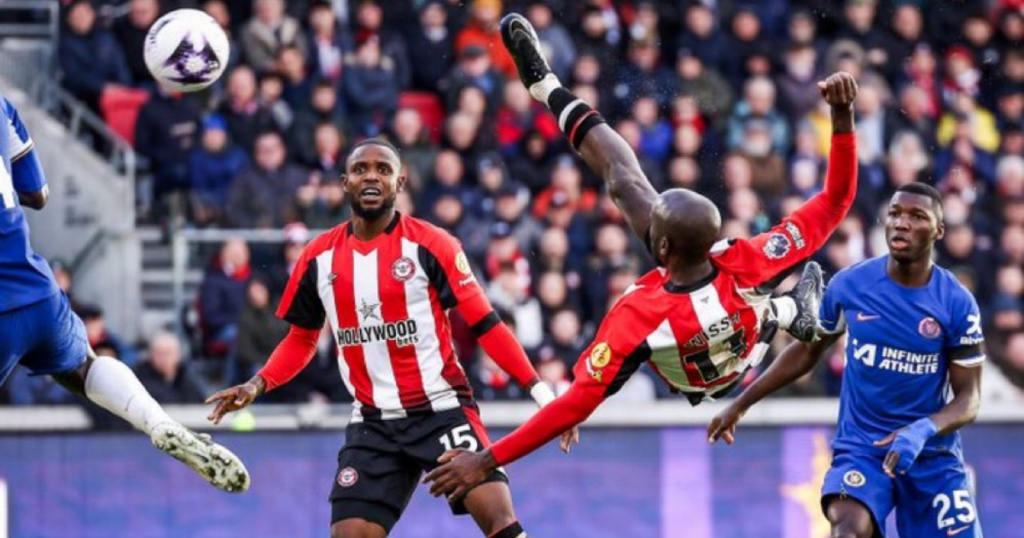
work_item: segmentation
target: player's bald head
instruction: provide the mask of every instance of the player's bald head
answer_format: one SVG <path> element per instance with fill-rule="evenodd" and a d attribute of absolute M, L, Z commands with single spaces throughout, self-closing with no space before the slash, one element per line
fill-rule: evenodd
<path fill-rule="evenodd" d="M 684 263 L 698 263 L 704 260 L 720 233 L 721 217 L 719 210 L 709 199 L 695 192 L 684 189 L 672 189 L 660 194 L 652 210 L 651 239 L 651 248 L 660 265 L 667 265 L 668 258 L 678 258 Z"/>

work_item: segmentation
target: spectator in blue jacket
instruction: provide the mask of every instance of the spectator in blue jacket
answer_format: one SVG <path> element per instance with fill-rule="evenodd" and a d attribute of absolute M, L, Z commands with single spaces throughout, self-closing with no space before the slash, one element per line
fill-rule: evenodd
<path fill-rule="evenodd" d="M 379 37 L 375 34 L 360 34 L 355 54 L 348 56 L 345 61 L 347 72 L 342 81 L 345 99 L 351 114 L 351 124 L 362 131 L 356 134 L 367 136 L 375 136 L 381 133 L 390 121 L 390 117 L 397 107 L 399 88 L 394 72 L 395 67 L 391 58 L 382 56 Z"/>
<path fill-rule="evenodd" d="M 192 199 L 193 215 L 198 225 L 222 223 L 227 205 L 230 188 L 233 178 L 250 163 L 247 153 L 231 141 L 228 135 L 226 121 L 220 115 L 211 115 L 203 121 L 200 146 L 191 153 L 189 160 L 190 179 L 193 195 Z"/>

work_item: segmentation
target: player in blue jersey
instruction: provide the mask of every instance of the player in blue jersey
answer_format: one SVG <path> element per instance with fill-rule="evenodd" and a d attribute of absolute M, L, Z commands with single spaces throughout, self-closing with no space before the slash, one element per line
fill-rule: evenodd
<path fill-rule="evenodd" d="M 859 263 L 839 272 L 830 282 L 821 305 L 821 340 L 810 344 L 799 342 L 788 347 L 764 374 L 712 421 L 708 430 L 710 443 L 722 438 L 731 445 L 736 425 L 747 409 L 762 398 L 806 374 L 843 332 L 847 333 L 846 356 L 832 466 L 822 487 L 822 507 L 832 526 L 832 538 L 869 538 L 882 536 L 886 517 L 895 508 L 899 535 L 903 538 L 982 538 L 982 534 L 963 461 L 960 436 L 957 430 L 974 420 L 979 409 L 981 368 L 985 359 L 980 314 L 975 300 L 950 272 L 932 263 L 934 243 L 944 235 L 942 198 L 936 189 L 919 182 L 898 188 L 889 205 L 885 226 L 889 254 Z"/>
<path fill-rule="evenodd" d="M 23 206 L 41 210 L 47 202 L 49 190 L 31 138 L 13 105 L 0 94 L 0 287 L 0 385 L 4 382 L 16 365 L 20 363 L 36 375 L 48 374 L 71 391 L 81 394 L 148 434 L 155 446 L 191 467 L 213 485 L 226 491 L 242 492 L 249 487 L 249 475 L 240 460 L 227 449 L 210 441 L 208 436 L 195 434 L 172 419 L 148 393 L 128 367 L 116 359 L 96 356 L 89 347 L 83 322 L 71 311 L 68 299 L 58 287 L 46 261 L 32 250 Z"/>

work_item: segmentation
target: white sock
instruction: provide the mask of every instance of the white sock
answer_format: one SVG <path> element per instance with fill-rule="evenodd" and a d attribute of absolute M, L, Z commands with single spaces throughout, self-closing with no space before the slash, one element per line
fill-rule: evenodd
<path fill-rule="evenodd" d="M 153 427 L 162 422 L 174 422 L 142 385 L 132 371 L 123 363 L 113 358 L 101 356 L 91 364 L 85 382 L 85 391 L 88 398 L 105 409 L 129 422 L 136 428 L 150 435 Z"/>
<path fill-rule="evenodd" d="M 546 105 L 551 92 L 562 86 L 557 77 L 553 73 L 549 73 L 542 80 L 531 85 L 529 89 L 530 94 L 537 100 Z"/>
<path fill-rule="evenodd" d="M 798 310 L 795 301 L 790 297 L 779 297 L 771 300 L 775 314 L 775 318 L 778 322 L 780 328 L 785 330 L 790 328 L 790 326 L 797 316 Z"/>

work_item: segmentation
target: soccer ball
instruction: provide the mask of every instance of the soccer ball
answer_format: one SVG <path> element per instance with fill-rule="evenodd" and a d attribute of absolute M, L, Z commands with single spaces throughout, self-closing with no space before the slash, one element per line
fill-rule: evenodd
<path fill-rule="evenodd" d="M 145 39 L 144 58 L 148 69 L 155 79 L 167 89 L 191 92 L 203 89 L 215 82 L 223 73 L 227 65 L 230 49 L 228 37 L 214 18 L 202 11 L 193 9 L 179 9 L 166 14 L 156 21 L 149 30 Z"/>

